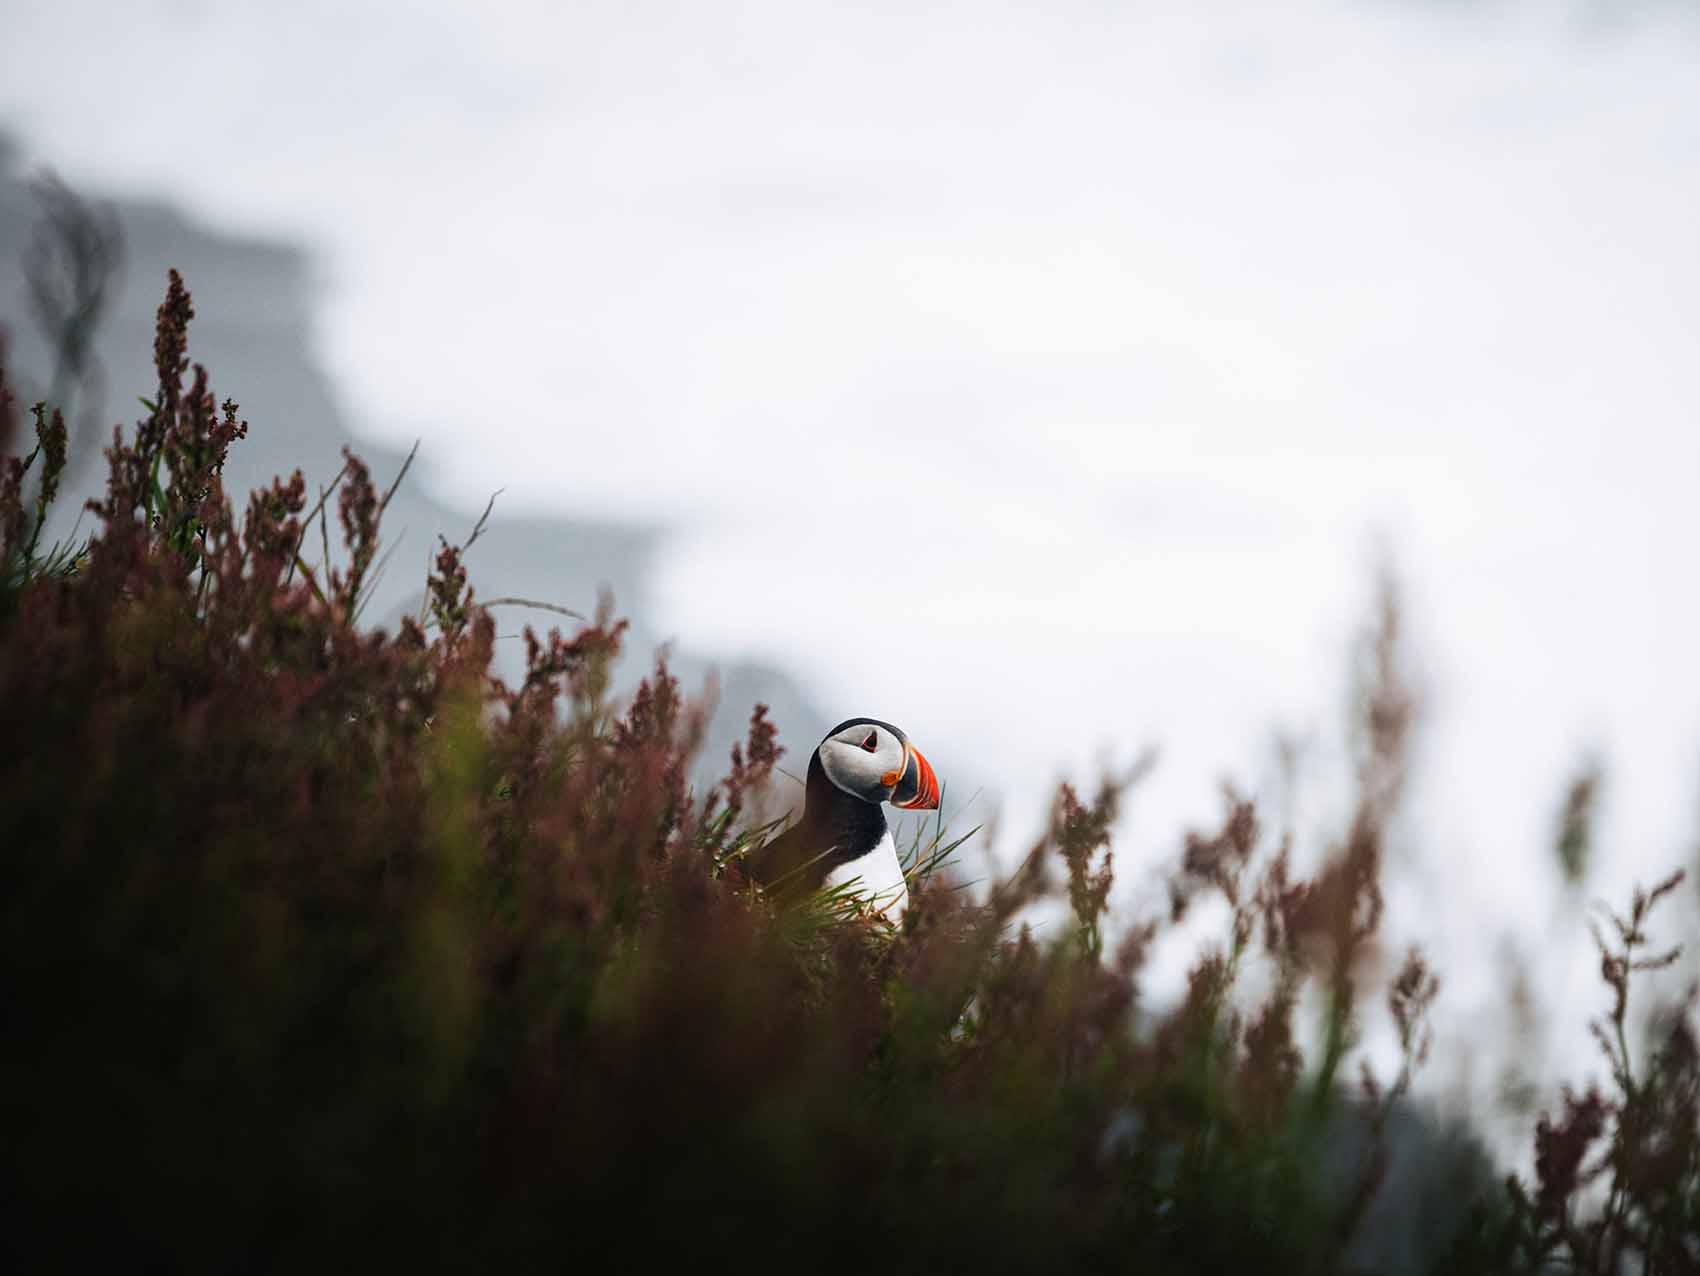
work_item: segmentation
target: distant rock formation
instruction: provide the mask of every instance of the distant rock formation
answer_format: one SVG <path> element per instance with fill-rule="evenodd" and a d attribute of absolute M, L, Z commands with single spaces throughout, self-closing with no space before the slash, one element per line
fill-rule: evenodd
<path fill-rule="evenodd" d="M 169 267 L 179 268 L 194 297 L 196 316 L 190 328 L 190 355 L 209 369 L 215 394 L 237 400 L 251 433 L 231 451 L 226 488 L 237 495 L 300 466 L 312 491 L 336 475 L 345 443 L 367 462 L 381 490 L 403 464 L 404 453 L 352 433 L 325 372 L 314 362 L 309 336 L 314 302 L 308 254 L 299 246 L 214 232 L 165 204 L 122 199 L 112 203 L 123 238 L 125 266 L 93 347 L 103 371 L 104 395 L 89 424 L 97 426 L 74 445 L 67 485 L 49 534 L 68 534 L 84 499 L 99 492 L 105 474 L 99 455 L 117 421 L 129 426 L 144 412 L 136 398 L 153 394 L 152 334 Z M 652 654 L 666 638 L 645 622 L 648 588 L 660 542 L 659 529 L 643 524 L 504 514 L 499 500 L 489 525 L 467 558 L 479 595 L 543 600 L 590 614 L 605 587 L 632 623 L 615 690 L 628 692 L 652 664 Z M 711 662 L 687 646 L 673 646 L 670 662 L 688 694 L 699 692 L 713 668 L 720 692 L 704 755 L 705 771 L 719 771 L 732 741 L 741 738 L 754 702 L 767 702 L 792 756 L 804 756 L 833 719 L 812 706 L 794 680 L 774 668 L 747 662 Z M 0 325 L 7 333 L 9 371 L 26 395 L 45 395 L 52 353 L 31 319 L 24 264 L 41 219 L 41 205 L 18 167 L 17 145 L 0 134 Z M 374 624 L 390 625 L 419 602 L 428 559 L 439 533 L 463 541 L 480 511 L 447 507 L 428 496 L 417 476 L 432 463 L 428 445 L 385 516 L 386 543 L 396 546 L 366 614 Z M 519 668 L 523 650 L 518 635 L 526 623 L 540 630 L 573 622 L 546 612 L 507 607 L 499 611 L 499 666 L 507 675 Z"/>

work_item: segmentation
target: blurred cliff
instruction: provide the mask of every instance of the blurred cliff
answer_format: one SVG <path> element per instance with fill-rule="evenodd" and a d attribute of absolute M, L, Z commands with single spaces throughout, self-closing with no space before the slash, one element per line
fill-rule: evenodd
<path fill-rule="evenodd" d="M 68 487 L 49 537 L 70 535 L 84 498 L 98 493 L 106 471 L 99 457 L 115 423 L 130 424 L 142 411 L 136 397 L 152 393 L 151 333 L 169 267 L 180 269 L 194 296 L 193 356 L 214 371 L 213 392 L 237 401 L 250 433 L 232 452 L 225 476 L 227 491 L 244 493 L 312 457 L 318 469 L 305 475 L 312 494 L 336 476 L 345 444 L 367 461 L 380 488 L 388 485 L 404 464 L 405 454 L 354 433 L 312 348 L 314 294 L 311 255 L 298 245 L 217 233 L 173 207 L 149 201 L 91 199 L 86 206 L 117 235 L 117 265 L 92 330 L 91 359 L 76 395 Z M 591 615 L 604 588 L 631 625 L 615 691 L 628 692 L 651 665 L 654 652 L 671 638 L 647 625 L 650 576 L 666 530 L 658 526 L 506 512 L 498 498 L 487 528 L 470 554 L 486 596 L 540 600 Z M 30 272 L 52 274 L 52 187 L 20 168 L 15 144 L 0 134 L 0 321 L 25 399 L 49 396 L 55 357 L 31 296 Z M 714 662 L 701 652 L 669 644 L 671 665 L 689 691 L 700 692 L 712 677 L 719 691 L 702 760 L 719 767 L 757 701 L 768 704 L 792 759 L 804 756 L 832 718 L 832 708 L 817 710 L 789 674 L 769 666 L 744 661 Z M 453 542 L 464 540 L 480 511 L 442 504 L 426 490 L 433 459 L 423 448 L 384 519 L 392 554 L 366 611 L 371 623 L 388 626 L 419 604 L 427 561 L 440 533 Z M 543 610 L 503 607 L 498 663 L 505 675 L 523 668 L 522 627 L 574 623 Z M 586 450 L 618 445 L 617 439 L 563 439 L 561 446 Z"/>

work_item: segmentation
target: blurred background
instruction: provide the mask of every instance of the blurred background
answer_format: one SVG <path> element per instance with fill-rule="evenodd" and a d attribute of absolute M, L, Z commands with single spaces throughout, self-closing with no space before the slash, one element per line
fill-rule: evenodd
<path fill-rule="evenodd" d="M 1476 1048 L 1484 1026 L 1506 1023 L 1505 971 L 1537 968 L 1553 1068 L 1576 1061 L 1601 994 L 1582 923 L 1587 903 L 1695 862 L 1700 824 L 1700 498 L 1700 92 L 1700 12 L 1677 0 L 1333 0 L 852 6 L 799 3 L 360 4 L 62 0 L 0 8 L 0 309 L 28 387 L 50 376 L 29 321 L 22 266 L 40 209 L 26 182 L 45 168 L 113 206 L 127 246 L 122 287 L 98 342 L 106 388 L 97 438 L 151 392 L 151 325 L 168 265 L 182 269 L 198 305 L 190 345 L 253 427 L 231 470 L 238 487 L 298 465 L 328 484 L 351 440 L 386 484 L 416 438 L 421 454 L 388 525 L 401 539 L 373 620 L 389 624 L 416 594 L 437 532 L 461 539 L 497 488 L 492 528 L 470 557 L 479 588 L 589 611 L 604 584 L 636 625 L 628 675 L 669 642 L 690 687 L 718 672 L 717 761 L 758 698 L 772 703 L 796 773 L 828 725 L 859 714 L 897 721 L 929 752 L 962 827 L 997 817 L 975 864 L 1009 864 L 1042 815 L 1055 781 L 1160 752 L 1123 821 L 1118 890 L 1129 914 L 1157 905 L 1156 866 L 1219 811 L 1221 781 L 1279 800 L 1313 857 L 1344 809 L 1351 649 L 1383 569 L 1397 575 L 1427 715 L 1389 906 L 1392 937 L 1425 936 L 1445 980 L 1432 1085 L 1478 1099 L 1510 1084 Z M 1553 853 L 1565 783 L 1591 759 L 1604 771 L 1596 856 L 1580 886 L 1566 886 Z M 552 617 L 507 610 L 503 633 Z"/>

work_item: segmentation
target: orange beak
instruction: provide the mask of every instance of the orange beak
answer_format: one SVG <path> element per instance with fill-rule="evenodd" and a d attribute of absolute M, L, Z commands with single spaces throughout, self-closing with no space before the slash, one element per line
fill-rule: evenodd
<path fill-rule="evenodd" d="M 940 801 L 940 789 L 936 775 L 931 765 L 920 751 L 911 744 L 906 744 L 906 758 L 904 770 L 894 788 L 890 801 L 893 806 L 908 809 L 937 809 Z"/>

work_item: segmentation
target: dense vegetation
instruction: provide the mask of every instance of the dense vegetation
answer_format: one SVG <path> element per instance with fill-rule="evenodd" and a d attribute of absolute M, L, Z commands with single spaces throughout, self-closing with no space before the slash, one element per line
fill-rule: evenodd
<path fill-rule="evenodd" d="M 1160 917 L 1110 918 L 1111 831 L 1129 776 L 1057 795 L 1048 830 L 1009 879 L 972 891 L 951 880 L 943 829 L 917 844 L 913 907 L 893 928 L 842 896 L 780 909 L 743 878 L 738 860 L 767 830 L 760 804 L 778 749 L 761 706 L 722 781 L 706 791 L 690 781 L 704 714 L 661 665 L 627 704 L 606 697 L 622 626 L 605 613 L 565 634 L 527 635 L 526 674 L 511 686 L 491 673 L 494 624 L 470 584 L 461 546 L 442 543 L 420 613 L 387 633 L 360 623 L 387 497 L 355 455 L 316 503 L 300 473 L 233 503 L 220 468 L 249 427 L 187 359 L 190 295 L 174 273 L 157 324 L 158 384 L 133 432 L 115 431 L 93 536 L 78 546 L 43 546 L 40 531 L 66 461 L 64 416 L 50 403 L 26 411 L 0 388 L 0 944 L 6 1048 L 0 1050 L 1 1248 L 36 1271 L 119 1249 L 128 1268 L 287 1270 L 365 1262 L 416 1269 L 675 1259 L 715 1269 L 1331 1271 L 1362 1269 L 1685 1271 L 1700 1263 L 1700 1078 L 1688 1005 L 1657 1018 L 1646 1049 L 1630 1047 L 1629 982 L 1647 964 L 1647 915 L 1676 879 L 1638 896 L 1601 951 L 1610 1008 L 1599 1025 L 1616 1089 L 1569 1094 L 1535 1132 L 1535 1181 L 1493 1175 L 1468 1139 L 1440 1140 L 1408 1105 L 1439 981 L 1416 949 L 1384 968 L 1378 959 L 1383 845 L 1400 793 L 1413 717 L 1389 598 L 1367 649 L 1354 811 L 1308 878 L 1250 801 L 1229 792 L 1220 828 L 1183 839 Z M 1198 954 L 1182 1001 L 1154 1008 L 1139 997 L 1145 955 L 1209 899 L 1221 900 L 1227 928 Z M 1360 1026 L 1378 1001 L 1396 1024 L 1403 1063 L 1382 1079 L 1355 1065 Z M 1430 1148 L 1396 1185 L 1388 1176 L 1398 1129 Z M 1020 917 L 1046 894 L 1068 920 L 1037 938 Z M 1413 1249 L 1392 1222 L 1424 1201 L 1431 1212 Z"/>

